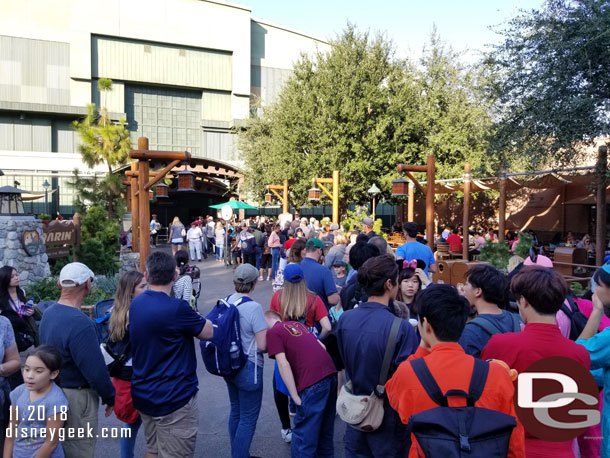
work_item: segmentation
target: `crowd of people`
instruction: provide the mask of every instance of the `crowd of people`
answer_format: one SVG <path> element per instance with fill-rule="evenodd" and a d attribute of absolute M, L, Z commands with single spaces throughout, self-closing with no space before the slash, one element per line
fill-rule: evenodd
<path fill-rule="evenodd" d="M 137 434 L 143 429 L 148 457 L 194 457 L 199 425 L 197 350 L 199 346 L 208 372 L 224 377 L 229 401 L 229 446 L 232 458 L 248 458 L 261 409 L 264 385 L 271 383 L 282 439 L 290 445 L 292 457 L 333 457 L 336 414 L 346 423 L 344 441 L 346 457 L 459 456 L 459 450 L 470 450 L 474 456 L 547 457 L 610 457 L 610 424 L 604 411 L 601 423 L 572 440 L 552 441 L 542 439 L 520 421 L 515 407 L 516 375 L 544 358 L 562 355 L 593 371 L 605 401 L 600 409 L 610 409 L 610 330 L 610 263 L 595 271 L 588 293 L 577 298 L 547 256 L 534 254 L 514 263 L 508 275 L 483 262 L 469 268 L 463 288 L 432 282 L 437 260 L 418 234 L 419 226 L 411 221 L 402 226 L 405 241 L 394 253 L 368 217 L 361 222 L 362 230 L 345 233 L 339 226 L 302 219 L 282 225 L 261 219 L 226 225 L 207 217 L 192 223 L 189 230 L 175 217 L 169 232 L 172 253 L 155 249 L 146 260 L 146 272 L 128 272 L 121 276 L 107 324 L 108 338 L 100 343 L 95 323 L 79 310 L 91 289 L 94 273 L 78 261 L 65 265 L 59 274 L 60 297 L 42 313 L 26 299 L 14 267 L 0 267 L 0 363 L 2 420 L 9 430 L 57 430 L 62 427 L 97 427 L 100 403 L 132 432 L 120 441 L 121 458 L 133 457 Z M 225 246 L 237 264 L 230 272 L 234 287 L 216 305 L 206 317 L 196 305 L 191 263 L 213 253 L 222 261 Z M 9 433 L 3 443 L 4 456 L 94 457 L 95 438 L 68 438 L 60 443 L 56 433 L 33 439 Z M 273 292 L 268 303 L 259 303 L 251 296 L 259 281 L 272 281 Z M 272 380 L 264 380 L 265 353 L 275 362 Z M 20 418 L 32 405 L 48 413 L 42 418 Z M 457 244 L 460 232 L 454 229 L 445 234 L 448 244 Z M 493 230 L 479 236 L 493 240 Z"/>

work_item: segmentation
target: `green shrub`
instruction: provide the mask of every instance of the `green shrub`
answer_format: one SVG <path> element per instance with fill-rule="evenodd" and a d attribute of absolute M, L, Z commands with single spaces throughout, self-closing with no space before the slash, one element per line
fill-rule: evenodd
<path fill-rule="evenodd" d="M 357 230 L 362 231 L 362 226 L 361 221 L 365 218 L 372 218 L 372 215 L 368 214 L 366 207 L 359 207 L 354 211 L 348 210 L 347 215 L 342 221 L 341 225 L 345 233 L 353 230 Z M 376 219 L 373 226 L 373 231 L 378 234 L 384 236 L 386 239 L 386 235 L 382 233 L 381 229 L 382 225 L 382 219 Z"/>
<path fill-rule="evenodd" d="M 534 243 L 534 237 L 528 233 L 522 232 L 518 232 L 518 242 L 514 250 L 515 254 L 525 259 L 529 256 L 530 250 Z"/>
<path fill-rule="evenodd" d="M 83 242 L 77 251 L 78 261 L 83 263 L 89 267 L 94 273 L 114 275 L 118 270 L 118 266 L 115 260 L 115 254 L 114 250 L 110 250 L 105 248 L 101 241 L 92 238 Z"/>
<path fill-rule="evenodd" d="M 480 252 L 480 259 L 484 261 L 488 262 L 498 269 L 505 270 L 508 265 L 509 260 L 511 256 L 509 246 L 503 243 L 486 243 L 481 247 Z"/>
<path fill-rule="evenodd" d="M 28 298 L 33 297 L 35 303 L 46 301 L 54 301 L 60 298 L 60 289 L 57 283 L 59 279 L 55 276 L 40 279 L 33 282 L 26 288 L 26 297 Z"/>

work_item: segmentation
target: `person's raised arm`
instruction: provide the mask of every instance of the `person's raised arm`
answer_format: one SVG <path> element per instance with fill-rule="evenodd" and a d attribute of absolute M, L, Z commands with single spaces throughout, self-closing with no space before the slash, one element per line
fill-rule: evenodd
<path fill-rule="evenodd" d="M 577 340 L 585 340 L 590 338 L 594 336 L 597 332 L 599 328 L 601 320 L 603 316 L 603 312 L 604 308 L 602 303 L 597 294 L 593 294 L 592 300 L 593 304 L 593 308 L 590 316 L 585 327 L 579 336 Z"/>
<path fill-rule="evenodd" d="M 293 400 L 297 405 L 301 406 L 301 400 L 296 389 L 296 385 L 293 374 L 290 364 L 286 358 L 285 353 L 279 353 L 275 355 L 275 356 L 281 376 Z"/>

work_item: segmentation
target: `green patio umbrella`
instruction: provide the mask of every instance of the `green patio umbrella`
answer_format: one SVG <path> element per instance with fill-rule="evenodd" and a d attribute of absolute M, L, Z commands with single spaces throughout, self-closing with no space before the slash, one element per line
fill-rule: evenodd
<path fill-rule="evenodd" d="M 221 209 L 223 206 L 228 205 L 233 209 L 257 209 L 257 207 L 252 206 L 246 203 L 236 200 L 232 200 L 227 202 L 215 205 L 212 205 L 208 208 Z"/>

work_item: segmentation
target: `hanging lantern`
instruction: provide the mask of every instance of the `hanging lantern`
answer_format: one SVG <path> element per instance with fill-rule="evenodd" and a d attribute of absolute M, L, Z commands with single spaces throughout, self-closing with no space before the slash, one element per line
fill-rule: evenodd
<path fill-rule="evenodd" d="M 168 194 L 169 188 L 166 184 L 162 183 L 158 183 L 156 187 L 156 192 L 157 198 L 168 198 Z"/>
<path fill-rule="evenodd" d="M 195 174 L 187 170 L 184 170 L 177 173 L 178 181 L 178 191 L 194 191 Z"/>
<path fill-rule="evenodd" d="M 402 178 L 399 178 L 399 179 L 392 181 L 392 196 L 401 196 L 408 195 L 408 187 L 409 181 Z"/>
<path fill-rule="evenodd" d="M 268 192 L 265 195 L 265 202 L 267 203 L 271 203 L 272 201 L 272 194 Z"/>
<path fill-rule="evenodd" d="M 315 186 L 308 190 L 308 199 L 311 201 L 319 201 L 320 199 L 320 194 L 321 190 Z"/>
<path fill-rule="evenodd" d="M 148 191 L 149 193 L 149 200 L 153 200 L 154 198 L 154 194 L 152 189 Z"/>

